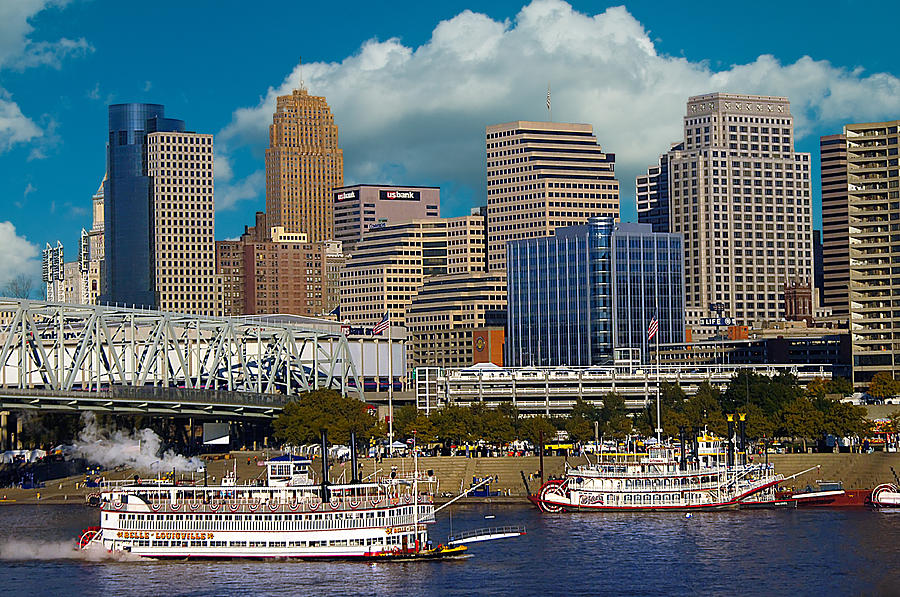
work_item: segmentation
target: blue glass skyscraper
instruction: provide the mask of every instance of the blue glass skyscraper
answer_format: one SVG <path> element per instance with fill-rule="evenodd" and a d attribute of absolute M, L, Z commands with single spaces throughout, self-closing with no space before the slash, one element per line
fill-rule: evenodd
<path fill-rule="evenodd" d="M 557 228 L 555 235 L 510 242 L 507 246 L 508 307 L 507 312 L 507 361 L 512 366 L 587 366 L 613 363 L 615 349 L 630 348 L 645 360 L 650 356 L 646 328 L 655 314 L 660 320 L 660 342 L 684 342 L 683 261 L 683 242 L 680 234 L 654 233 L 650 224 L 615 224 L 611 218 L 593 218 L 585 225 Z"/>
<path fill-rule="evenodd" d="M 100 303 L 117 303 L 154 308 L 157 304 L 154 281 L 153 228 L 151 201 L 152 178 L 147 175 L 146 135 L 153 132 L 180 132 L 185 130 L 184 121 L 165 118 L 162 104 L 111 104 L 108 109 L 109 132 L 107 150 L 107 179 L 104 185 L 104 280 Z"/>

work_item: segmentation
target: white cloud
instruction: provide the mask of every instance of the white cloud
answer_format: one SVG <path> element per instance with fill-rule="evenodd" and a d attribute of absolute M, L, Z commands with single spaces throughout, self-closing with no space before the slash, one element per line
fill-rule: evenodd
<path fill-rule="evenodd" d="M 225 146 L 221 145 L 217 148 L 214 158 L 215 200 L 217 210 L 233 210 L 240 201 L 255 199 L 264 194 L 265 188 L 265 175 L 264 170 L 257 170 L 245 178 L 235 181 L 231 160 L 225 152 Z"/>
<path fill-rule="evenodd" d="M 0 262 L 0 285 L 4 284 L 13 278 L 21 274 L 36 278 L 40 271 L 39 250 L 37 245 L 31 243 L 24 237 L 17 235 L 15 227 L 10 221 L 0 222 L 0 254 L 3 258 Z"/>
<path fill-rule="evenodd" d="M 546 120 L 546 86 L 552 82 L 554 120 L 591 123 L 604 150 L 616 153 L 618 178 L 627 197 L 635 176 L 682 134 L 682 119 L 688 96 L 716 91 L 789 96 L 801 136 L 818 126 L 882 118 L 900 112 L 900 82 L 894 75 L 844 68 L 806 57 L 787 65 L 766 54 L 752 62 L 716 70 L 708 63 L 659 54 L 645 28 L 623 7 L 614 7 L 594 16 L 580 13 L 561 0 L 535 0 L 521 10 L 514 20 L 501 22 L 467 10 L 435 26 L 430 41 L 418 47 L 406 47 L 397 39 L 365 41 L 356 53 L 339 62 L 303 64 L 302 73 L 309 92 L 326 97 L 335 114 L 345 155 L 345 181 L 374 182 L 388 177 L 412 184 L 452 180 L 471 190 L 477 202 L 484 200 L 484 125 L 522 119 Z M 218 137 L 231 149 L 264 147 L 276 97 L 300 86 L 299 65 L 279 85 L 271 87 L 255 106 L 237 109 Z"/>
<path fill-rule="evenodd" d="M 17 104 L 4 98 L 4 93 L 0 88 L 0 153 L 5 152 L 18 143 L 24 143 L 40 137 L 43 133 L 33 120 L 24 115 Z"/>
<path fill-rule="evenodd" d="M 36 14 L 50 7 L 62 7 L 68 0 L 11 0 L 0 2 L 0 70 L 8 69 L 19 70 L 37 66 L 49 66 L 60 69 L 61 60 L 69 56 L 77 56 L 93 51 L 93 47 L 84 39 L 73 40 L 65 38 L 54 41 L 34 41 L 29 37 L 34 29 L 29 21 Z M 44 132 L 31 118 L 27 117 L 4 89 L 0 86 L 0 153 L 7 151 L 17 144 L 30 142 L 43 136 Z M 31 152 L 28 159 L 40 159 L 46 156 L 45 147 L 39 147 Z"/>

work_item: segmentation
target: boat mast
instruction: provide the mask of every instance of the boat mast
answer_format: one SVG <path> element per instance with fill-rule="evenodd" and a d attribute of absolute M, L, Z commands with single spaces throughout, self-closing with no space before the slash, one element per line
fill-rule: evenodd
<path fill-rule="evenodd" d="M 418 467 L 417 453 L 416 436 L 416 430 L 413 430 L 413 443 L 414 465 L 414 479 L 413 483 L 414 495 L 414 541 L 415 551 L 419 552 L 419 540 L 418 517 L 418 499 L 419 494 L 418 489 L 418 476 L 419 472 Z"/>

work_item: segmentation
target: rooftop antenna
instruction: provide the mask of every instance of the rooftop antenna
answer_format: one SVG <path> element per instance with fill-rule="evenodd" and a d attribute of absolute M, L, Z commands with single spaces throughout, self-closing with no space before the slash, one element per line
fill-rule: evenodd
<path fill-rule="evenodd" d="M 305 83 L 303 78 L 302 67 L 302 59 L 301 57 L 298 67 L 299 67 L 300 81 L 300 90 L 306 90 Z"/>

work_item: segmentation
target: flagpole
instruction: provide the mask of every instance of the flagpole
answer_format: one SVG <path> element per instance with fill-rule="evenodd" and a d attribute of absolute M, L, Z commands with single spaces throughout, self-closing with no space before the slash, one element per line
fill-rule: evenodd
<path fill-rule="evenodd" d="M 549 82 L 548 81 L 547 100 L 547 106 L 549 114 L 549 122 L 553 122 L 552 116 L 551 95 L 551 87 Z"/>
<path fill-rule="evenodd" d="M 660 368 L 659 348 L 661 332 L 657 329 L 656 338 L 657 336 L 656 349 L 657 398 L 657 430 L 656 428 L 658 445 L 661 443 L 661 435 L 662 431 L 661 416 Z"/>
<path fill-rule="evenodd" d="M 388 339 L 389 373 L 389 386 L 388 390 L 389 410 L 389 429 L 388 433 L 389 439 L 389 455 L 392 451 L 392 446 L 394 441 L 393 426 L 393 404 L 392 400 L 393 394 L 393 368 L 392 366 L 393 360 L 392 332 L 388 313 Z"/>

